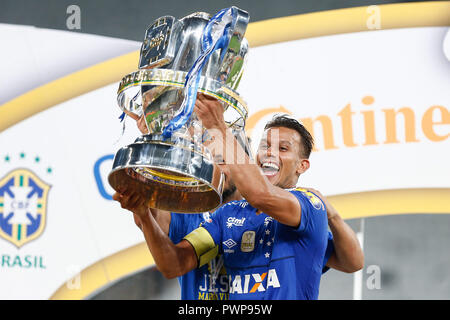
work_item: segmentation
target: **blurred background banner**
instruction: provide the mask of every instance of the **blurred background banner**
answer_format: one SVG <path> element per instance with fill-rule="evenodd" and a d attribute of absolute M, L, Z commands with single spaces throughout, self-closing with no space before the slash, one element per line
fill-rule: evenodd
<path fill-rule="evenodd" d="M 214 13 L 233 4 L 249 12 L 251 21 L 246 36 L 250 44 L 249 57 L 239 89 L 250 110 L 246 128 L 255 151 L 266 121 L 275 113 L 288 113 L 300 120 L 312 133 L 316 142 L 309 171 L 300 177 L 298 185 L 316 188 L 326 195 L 357 233 L 365 252 L 365 269 L 353 275 L 330 271 L 322 277 L 320 299 L 448 299 L 450 295 L 450 254 L 447 248 L 450 238 L 450 61 L 449 51 L 450 1 L 415 2 L 315 1 L 287 2 L 254 1 L 182 2 L 128 1 L 2 1 L 0 7 L 0 163 L 0 299 L 179 299 L 178 281 L 164 279 L 154 267 L 153 260 L 131 215 L 114 202 L 107 178 L 115 151 L 132 142 L 139 134 L 133 120 L 127 119 L 123 137 L 116 97 L 118 84 L 123 76 L 137 69 L 140 45 L 146 28 L 159 16 L 172 15 L 179 18 L 196 11 Z"/>

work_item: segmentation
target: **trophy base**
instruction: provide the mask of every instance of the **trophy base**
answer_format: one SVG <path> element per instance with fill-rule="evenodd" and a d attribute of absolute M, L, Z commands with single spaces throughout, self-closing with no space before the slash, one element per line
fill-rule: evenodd
<path fill-rule="evenodd" d="M 199 213 L 214 210 L 222 203 L 223 175 L 219 167 L 202 152 L 202 148 L 189 141 L 178 138 L 176 142 L 163 140 L 160 135 L 151 134 L 140 137 L 134 143 L 120 149 L 116 154 L 114 159 L 113 168 L 108 177 L 109 184 L 116 190 L 130 189 L 146 198 L 148 207 L 179 213 Z"/>

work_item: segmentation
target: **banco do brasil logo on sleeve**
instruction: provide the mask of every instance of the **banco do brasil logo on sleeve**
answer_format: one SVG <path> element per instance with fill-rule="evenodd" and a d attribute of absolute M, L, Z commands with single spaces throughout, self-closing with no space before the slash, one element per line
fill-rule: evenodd
<path fill-rule="evenodd" d="M 43 232 L 45 227 L 47 207 L 47 201 L 50 188 L 50 185 L 46 183 L 38 176 L 30 170 L 25 168 L 19 168 L 11 171 L 0 178 L 0 237 L 15 245 L 18 248 L 31 241 L 39 237 Z"/>

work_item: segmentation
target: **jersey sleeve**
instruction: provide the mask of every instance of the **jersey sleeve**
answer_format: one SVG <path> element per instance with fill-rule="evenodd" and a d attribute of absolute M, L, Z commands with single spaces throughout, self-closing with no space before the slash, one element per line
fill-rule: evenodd
<path fill-rule="evenodd" d="M 200 226 L 203 220 L 204 222 L 203 214 L 181 213 L 171 213 L 171 218 L 169 228 L 169 232 L 168 236 L 175 244 L 181 241 L 183 237 L 193 230 Z"/>
<path fill-rule="evenodd" d="M 330 268 L 326 266 L 326 264 L 331 256 L 334 252 L 334 247 L 333 236 L 331 232 L 329 230 L 328 232 L 328 239 L 327 246 L 323 262 L 323 265 L 322 274 L 328 271 Z"/>
<path fill-rule="evenodd" d="M 212 259 L 219 253 L 219 244 L 221 243 L 222 233 L 220 226 L 220 213 L 221 209 L 218 209 L 215 213 L 211 215 L 210 219 L 206 220 L 200 227 L 194 230 L 190 233 L 184 237 L 193 247 L 197 256 L 199 268 L 210 261 Z"/>
<path fill-rule="evenodd" d="M 307 232 L 314 232 L 319 228 L 323 228 L 323 220 L 327 218 L 325 205 L 319 197 L 313 193 L 304 189 L 298 188 L 289 192 L 295 195 L 299 202 L 301 207 L 301 214 L 300 225 L 295 231 L 300 234 L 304 234 Z"/>
<path fill-rule="evenodd" d="M 184 221 L 185 219 L 182 214 L 172 213 L 170 213 L 171 217 L 170 223 L 169 226 L 169 233 L 168 235 L 172 242 L 176 244 L 182 240 L 182 239 L 186 234 L 185 230 L 186 230 Z"/>

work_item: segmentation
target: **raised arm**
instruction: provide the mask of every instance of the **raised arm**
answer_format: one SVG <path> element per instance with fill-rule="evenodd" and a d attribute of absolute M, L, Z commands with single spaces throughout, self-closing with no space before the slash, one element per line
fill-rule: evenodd
<path fill-rule="evenodd" d="M 136 223 L 141 229 L 144 235 L 148 247 L 160 272 L 167 278 L 174 278 L 182 275 L 196 268 L 197 266 L 197 256 L 195 250 L 188 241 L 184 240 L 175 245 L 168 236 L 166 231 L 162 229 L 149 209 L 145 204 L 145 199 L 140 198 L 138 195 L 126 190 L 120 195 L 115 195 L 115 200 L 119 201 L 124 209 L 130 210 L 134 214 Z"/>
<path fill-rule="evenodd" d="M 337 211 L 326 198 L 317 190 L 310 188 L 305 188 L 319 196 L 325 204 L 327 210 L 328 224 L 333 235 L 334 252 L 327 261 L 326 266 L 347 273 L 353 273 L 363 268 L 364 262 L 364 254 L 355 233 L 352 229 L 342 218 Z"/>
<path fill-rule="evenodd" d="M 213 140 L 209 148 L 214 148 L 214 153 L 218 154 L 222 153 L 222 157 L 230 172 L 231 177 L 242 196 L 254 207 L 273 217 L 278 221 L 287 225 L 296 227 L 300 225 L 301 213 L 301 207 L 299 202 L 293 194 L 273 184 L 262 174 L 261 169 L 258 165 L 250 160 L 224 121 L 220 103 L 216 100 L 203 95 L 199 95 L 196 104 L 196 112 L 204 127 L 208 129 L 209 134 Z"/>
<path fill-rule="evenodd" d="M 169 234 L 170 225 L 171 221 L 171 215 L 169 211 L 160 210 L 155 208 L 146 208 L 144 207 L 140 208 L 136 208 L 133 202 L 135 198 L 131 192 L 125 193 L 119 193 L 117 192 L 112 196 L 113 200 L 117 201 L 121 203 L 122 208 L 129 210 L 133 212 L 133 216 L 134 221 L 137 227 L 142 230 L 142 225 L 140 217 L 141 213 L 136 213 L 137 212 L 136 210 L 149 210 L 152 215 L 165 234 Z M 132 210 L 128 208 L 134 208 Z"/>

